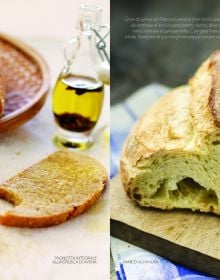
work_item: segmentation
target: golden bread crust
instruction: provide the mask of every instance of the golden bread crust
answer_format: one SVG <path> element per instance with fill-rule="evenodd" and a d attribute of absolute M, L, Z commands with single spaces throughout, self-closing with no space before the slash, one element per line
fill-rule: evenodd
<path fill-rule="evenodd" d="M 199 172 L 202 174 L 206 172 L 206 161 L 211 162 L 210 172 L 214 171 L 212 177 L 215 178 L 217 172 L 214 167 L 217 161 L 218 148 L 217 146 L 220 142 L 220 81 L 219 77 L 220 71 L 220 51 L 215 51 L 200 67 L 188 85 L 182 86 L 172 90 L 159 99 L 144 115 L 141 119 L 139 119 L 125 142 L 121 158 L 120 170 L 122 182 L 125 190 L 130 197 L 135 200 L 142 206 L 150 207 L 151 206 L 166 209 L 171 209 L 175 207 L 181 207 L 175 203 L 174 195 L 184 198 L 183 193 L 174 193 L 178 188 L 185 192 L 188 186 L 183 186 L 187 177 L 193 178 L 192 183 L 193 186 L 190 192 L 194 189 L 201 195 L 200 211 L 220 213 L 220 209 L 214 200 L 220 199 L 220 191 L 216 191 L 211 175 L 206 178 L 194 178 L 191 170 L 186 167 L 192 163 L 198 166 L 202 161 Z M 187 172 L 182 171 L 172 173 L 172 169 L 178 168 L 176 164 L 177 160 L 184 162 L 180 164 L 182 169 L 187 168 Z M 209 203 L 204 204 L 205 195 L 212 197 L 214 206 Z M 210 184 L 204 192 L 200 184 Z M 191 203 L 186 204 L 181 200 L 182 206 L 188 208 Z M 162 200 L 162 196 L 167 197 L 167 200 Z M 158 169 L 159 174 L 154 173 Z M 182 184 L 179 188 L 178 183 Z"/>
<path fill-rule="evenodd" d="M 220 105 L 220 96 L 219 92 L 220 88 L 220 78 L 219 80 L 220 74 L 220 51 L 215 51 L 211 56 L 209 66 L 209 70 L 211 74 L 212 80 L 212 86 L 211 91 L 209 97 L 209 106 L 213 116 L 215 125 L 218 127 L 220 127 L 220 109 L 219 111 Z"/>

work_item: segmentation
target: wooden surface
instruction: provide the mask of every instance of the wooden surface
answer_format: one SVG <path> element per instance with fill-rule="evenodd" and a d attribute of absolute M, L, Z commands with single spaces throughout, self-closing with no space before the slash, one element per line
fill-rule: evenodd
<path fill-rule="evenodd" d="M 109 279 L 109 210 L 108 187 L 99 201 L 84 214 L 76 218 L 58 226 L 42 229 L 29 229 L 11 228 L 4 226 L 0 226 L 0 279 L 9 280 L 51 280 L 49 279 L 58 280 L 62 279 L 67 280 L 78 279 L 90 279 L 98 280 Z M 43 108 L 37 116 L 22 126 L 16 129 L 6 133 L 0 133 L 0 181 L 3 181 L 13 175 L 41 159 L 57 149 L 53 144 L 51 139 L 56 130 L 56 127 L 53 119 L 51 101 L 51 91 Z M 45 58 L 49 66 L 51 74 L 51 88 L 53 88 L 56 79 L 63 65 L 62 53 L 63 45 L 63 41 L 57 41 L 41 39 L 26 39 L 25 41 L 41 53 Z M 104 106 L 100 120 L 94 132 L 96 143 L 92 148 L 84 153 L 92 156 L 96 158 L 109 170 L 109 147 L 107 142 L 103 136 L 103 127 L 109 123 L 109 88 L 107 87 L 105 93 L 105 99 Z M 97 263 L 89 265 L 59 264 L 53 264 L 55 256 L 97 256 Z M 0 201 L 0 208 L 4 201 Z"/>
<path fill-rule="evenodd" d="M 111 234 L 114 236 L 155 253 L 159 255 L 193 269 L 215 276 L 220 277 L 220 217 L 212 215 L 198 213 L 194 213 L 190 211 L 162 211 L 153 209 L 141 208 L 128 198 L 125 193 L 122 186 L 119 175 L 117 175 L 111 182 L 111 192 L 110 196 L 111 204 Z"/>

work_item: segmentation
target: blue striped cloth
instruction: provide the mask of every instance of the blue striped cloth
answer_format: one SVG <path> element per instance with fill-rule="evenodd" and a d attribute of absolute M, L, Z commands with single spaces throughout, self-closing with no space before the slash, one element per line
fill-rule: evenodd
<path fill-rule="evenodd" d="M 137 247 L 116 238 L 111 237 L 111 250 L 115 266 L 116 274 L 118 280 L 190 280 L 215 280 L 218 278 L 209 277 L 175 264 L 167 260 L 140 248 Z M 118 172 L 119 164 L 119 160 L 123 144 L 130 130 L 138 118 L 160 97 L 169 89 L 167 87 L 156 84 L 152 84 L 139 90 L 123 102 L 111 108 L 111 136 L 110 140 L 111 146 L 111 178 Z"/>

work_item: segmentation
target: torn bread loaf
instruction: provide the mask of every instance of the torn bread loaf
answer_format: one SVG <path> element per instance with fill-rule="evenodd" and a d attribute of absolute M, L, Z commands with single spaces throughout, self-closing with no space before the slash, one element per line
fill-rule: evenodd
<path fill-rule="evenodd" d="M 0 117 L 2 116 L 4 112 L 5 96 L 5 87 L 3 79 L 1 73 L 0 75 Z"/>
<path fill-rule="evenodd" d="M 8 201 L 13 204 L 13 208 L 0 215 L 0 223 L 9 226 L 32 227 L 44 227 L 59 224 L 69 219 L 82 213 L 94 203 L 100 196 L 107 182 L 107 175 L 103 166 L 96 160 L 83 154 L 64 151 L 58 151 L 51 155 L 47 158 L 23 171 L 0 185 L 0 197 Z"/>
<path fill-rule="evenodd" d="M 216 51 L 205 61 L 191 80 L 188 85 L 177 88 L 173 90 L 164 96 L 138 121 L 126 142 L 124 148 L 121 161 L 121 176 L 124 187 L 128 195 L 140 205 L 148 207 L 154 207 L 164 209 L 183 208 L 220 214 L 220 74 L 220 51 Z"/>

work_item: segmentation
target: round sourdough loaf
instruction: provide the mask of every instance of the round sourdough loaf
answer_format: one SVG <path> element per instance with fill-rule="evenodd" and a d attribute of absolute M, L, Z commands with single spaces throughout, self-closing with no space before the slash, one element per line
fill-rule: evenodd
<path fill-rule="evenodd" d="M 141 206 L 161 208 L 162 209 L 185 208 L 220 214 L 220 94 L 220 51 L 215 51 L 201 66 L 190 81 L 188 85 L 177 88 L 168 93 L 159 100 L 137 123 L 130 134 L 124 146 L 121 162 L 121 177 L 126 193 Z"/>

